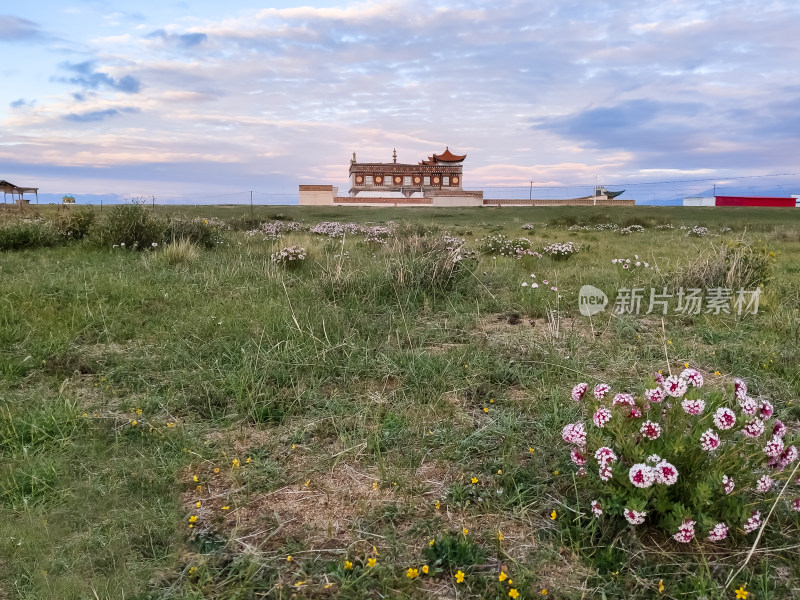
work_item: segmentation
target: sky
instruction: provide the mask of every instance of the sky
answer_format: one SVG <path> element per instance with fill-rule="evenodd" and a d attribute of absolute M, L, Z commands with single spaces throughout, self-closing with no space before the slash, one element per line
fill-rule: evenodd
<path fill-rule="evenodd" d="M 55 196 L 101 194 L 168 199 L 242 200 L 253 189 L 259 198 L 281 202 L 296 197 L 298 184 L 334 184 L 345 190 L 351 153 L 364 162 L 389 162 L 396 147 L 399 162 L 414 163 L 447 147 L 466 156 L 463 186 L 495 196 L 569 197 L 596 183 L 627 188 L 625 197 L 652 200 L 724 190 L 800 193 L 800 3 L 796 0 L 572 0 L 308 2 L 209 1 L 0 0 L 0 178 Z"/>

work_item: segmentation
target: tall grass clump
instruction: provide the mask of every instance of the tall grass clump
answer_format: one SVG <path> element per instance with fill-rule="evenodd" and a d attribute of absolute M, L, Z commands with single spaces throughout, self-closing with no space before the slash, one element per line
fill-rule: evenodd
<path fill-rule="evenodd" d="M 323 279 L 326 295 L 333 298 L 348 296 L 362 302 L 395 304 L 400 295 L 409 300 L 466 290 L 465 283 L 471 279 L 475 260 L 473 253 L 467 251 L 461 243 L 453 245 L 453 237 L 434 238 L 412 235 L 407 237 L 392 238 L 382 246 L 381 254 L 377 255 L 366 270 L 343 269 L 341 261 L 334 260 L 333 265 L 325 269 Z"/>
<path fill-rule="evenodd" d="M 106 216 L 93 231 L 93 237 L 98 244 L 105 247 L 119 246 L 127 249 L 140 250 L 151 248 L 153 244 L 159 244 L 164 240 L 167 227 L 167 223 L 155 216 L 141 204 L 131 204 L 129 205 L 118 205 L 110 208 Z"/>
<path fill-rule="evenodd" d="M 39 219 L 16 220 L 0 225 L 0 251 L 12 251 L 55 246 L 63 243 L 66 239 L 52 223 Z"/>
<path fill-rule="evenodd" d="M 721 287 L 735 289 L 754 289 L 765 286 L 772 278 L 775 255 L 762 244 L 743 241 L 734 241 L 721 244 L 717 247 L 698 253 L 697 257 L 686 266 L 677 269 L 671 276 L 676 287 L 693 288 L 706 288 Z"/>
<path fill-rule="evenodd" d="M 174 266 L 186 264 L 193 262 L 200 256 L 201 248 L 189 239 L 179 239 L 166 245 L 161 251 L 156 254 L 156 260 L 161 263 L 170 266 Z"/>

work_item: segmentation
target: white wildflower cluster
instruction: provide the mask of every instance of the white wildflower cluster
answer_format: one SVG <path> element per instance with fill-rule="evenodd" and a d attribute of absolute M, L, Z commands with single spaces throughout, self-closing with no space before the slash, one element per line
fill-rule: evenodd
<path fill-rule="evenodd" d="M 619 230 L 619 226 L 615 223 L 603 223 L 605 224 L 589 225 L 583 225 L 579 224 L 573 225 L 567 228 L 570 231 L 604 231 L 608 230 L 615 231 Z"/>
<path fill-rule="evenodd" d="M 521 259 L 526 256 L 535 256 L 541 259 L 541 254 L 532 250 L 530 240 L 524 237 L 513 239 L 501 234 L 496 234 L 479 239 L 478 246 L 482 252 L 493 255 Z"/>
<path fill-rule="evenodd" d="M 633 259 L 627 258 L 615 258 L 611 260 L 611 263 L 620 267 L 625 270 L 631 269 L 642 268 L 647 269 L 652 268 L 649 263 L 640 259 L 638 254 L 635 254 Z"/>
<path fill-rule="evenodd" d="M 557 259 L 564 259 L 568 258 L 579 251 L 580 247 L 572 242 L 554 242 L 543 247 L 542 253 Z"/>
<path fill-rule="evenodd" d="M 685 226 L 681 226 L 681 229 L 686 229 L 686 237 L 694 236 L 699 237 L 704 237 L 709 235 L 708 228 L 703 226 L 695 226 L 689 227 Z"/>
<path fill-rule="evenodd" d="M 534 225 L 530 223 L 526 223 L 521 226 L 521 229 L 526 230 L 530 230 L 534 229 Z"/>
<path fill-rule="evenodd" d="M 645 231 L 645 228 L 643 226 L 634 224 L 623 228 L 619 230 L 619 234 L 626 235 L 634 233 L 640 233 Z"/>
<path fill-rule="evenodd" d="M 288 246 L 272 254 L 271 259 L 272 262 L 283 266 L 292 267 L 301 264 L 307 258 L 306 249 L 298 246 Z"/>
<path fill-rule="evenodd" d="M 262 222 L 258 229 L 247 231 L 245 235 L 252 237 L 261 236 L 263 240 L 278 239 L 285 233 L 298 231 L 302 229 L 302 224 L 295 222 L 289 222 L 277 221 Z"/>
<path fill-rule="evenodd" d="M 670 229 L 674 229 L 674 225 L 673 225 L 669 223 L 664 223 L 666 224 L 660 224 L 655 226 L 655 229 L 663 230 Z"/>

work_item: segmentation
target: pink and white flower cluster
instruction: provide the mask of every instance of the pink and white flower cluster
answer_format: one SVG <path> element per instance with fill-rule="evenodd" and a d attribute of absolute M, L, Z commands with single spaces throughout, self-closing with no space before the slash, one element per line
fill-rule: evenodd
<path fill-rule="evenodd" d="M 770 402 L 756 395 L 750 396 L 744 380 L 734 379 L 732 392 L 705 388 L 703 374 L 688 366 L 679 374 L 663 375 L 656 373 L 650 383 L 642 388 L 615 392 L 607 383 L 591 384 L 583 382 L 571 388 L 571 398 L 585 406 L 592 419 L 588 430 L 581 422 L 566 424 L 561 436 L 571 446 L 570 457 L 587 484 L 600 486 L 609 497 L 599 497 L 591 502 L 591 514 L 598 519 L 608 512 L 608 506 L 624 506 L 623 517 L 633 525 L 643 524 L 648 514 L 658 524 L 679 506 L 685 519 L 671 535 L 678 543 L 688 543 L 699 536 L 715 543 L 727 539 L 731 526 L 753 532 L 763 524 L 758 503 L 767 501 L 786 477 L 787 468 L 800 458 L 797 446 L 792 444 L 786 425 L 773 417 L 776 411 Z M 695 499 L 680 482 L 701 481 L 708 476 L 699 469 L 708 470 L 720 484 Z M 744 497 L 753 512 L 745 522 L 731 523 L 728 513 L 739 507 Z M 789 497 L 790 508 L 800 511 L 800 498 Z M 595 478 L 591 464 L 597 467 Z"/>
<path fill-rule="evenodd" d="M 679 527 L 678 532 L 672 538 L 681 543 L 689 543 L 694 539 L 695 535 L 694 527 L 696 522 L 687 518 Z"/>

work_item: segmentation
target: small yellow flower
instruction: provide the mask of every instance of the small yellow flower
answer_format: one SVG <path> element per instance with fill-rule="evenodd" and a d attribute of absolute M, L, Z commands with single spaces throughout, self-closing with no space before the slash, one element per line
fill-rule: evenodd
<path fill-rule="evenodd" d="M 689 368 L 689 363 L 687 362 L 685 363 L 684 364 L 685 368 Z"/>
<path fill-rule="evenodd" d="M 347 560 L 346 560 L 344 564 L 344 569 L 347 570 L 352 570 L 353 568 L 353 564 L 351 561 Z"/>
<path fill-rule="evenodd" d="M 131 424 L 134 428 L 137 424 L 137 421 L 135 420 L 133 420 Z"/>
<path fill-rule="evenodd" d="M 440 501 L 437 500 L 435 504 L 435 509 L 438 510 L 440 509 L 441 505 Z"/>
<path fill-rule="evenodd" d="M 671 342 L 673 341 L 669 340 L 668 339 L 667 344 L 671 345 L 673 343 Z"/>
<path fill-rule="evenodd" d="M 477 484 L 478 482 L 478 478 L 476 477 L 472 477 L 471 479 L 471 483 L 473 484 Z"/>
<path fill-rule="evenodd" d="M 221 470 L 217 467 L 213 469 L 213 472 L 216 474 L 218 474 L 220 471 Z"/>
<path fill-rule="evenodd" d="M 493 404 L 495 401 L 492 397 L 489 401 L 490 404 Z"/>
<path fill-rule="evenodd" d="M 735 591 L 737 600 L 746 600 L 749 593 L 749 592 L 744 589 L 744 586 L 740 586 L 740 588 L 736 590 Z"/>
<path fill-rule="evenodd" d="M 373 482 L 373 489 L 377 490 L 378 488 L 379 487 L 377 482 Z"/>
<path fill-rule="evenodd" d="M 548 593 L 547 589 L 542 589 L 541 591 L 541 595 L 543 596 L 547 596 L 548 594 Z"/>
<path fill-rule="evenodd" d="M 376 547 L 373 545 L 372 549 L 373 553 L 375 556 L 379 556 L 379 553 Z"/>
<path fill-rule="evenodd" d="M 558 470 L 554 470 L 556 471 L 553 471 L 554 476 L 555 475 L 559 475 L 559 471 Z"/>
<path fill-rule="evenodd" d="M 460 569 L 459 570 L 455 575 L 455 579 L 456 583 L 461 583 L 464 581 L 465 575 Z"/>
<path fill-rule="evenodd" d="M 419 570 L 414 568 L 409 567 L 406 574 L 406 577 L 413 580 L 414 579 L 419 576 Z"/>
<path fill-rule="evenodd" d="M 193 515 L 188 518 L 189 523 L 193 523 L 197 522 L 198 518 L 196 515 Z"/>
<path fill-rule="evenodd" d="M 489 411 L 488 407 L 484 407 L 483 410 L 486 413 L 490 412 Z"/>
<path fill-rule="evenodd" d="M 296 445 L 294 444 L 292 444 L 291 448 L 293 451 L 296 447 Z"/>
<path fill-rule="evenodd" d="M 508 577 L 507 573 L 503 572 L 502 572 L 498 575 L 498 579 L 500 582 L 504 582 Z"/>
<path fill-rule="evenodd" d="M 427 565 L 423 565 L 421 569 L 422 573 L 427 575 L 429 572 L 429 566 Z"/>
<path fill-rule="evenodd" d="M 189 524 L 188 526 L 190 529 L 194 527 L 194 524 Z"/>
<path fill-rule="evenodd" d="M 84 412 L 82 416 L 85 418 L 88 417 L 88 413 Z"/>
<path fill-rule="evenodd" d="M 175 423 L 173 422 L 168 422 L 167 425 L 168 428 L 173 428 L 175 427 Z"/>
<path fill-rule="evenodd" d="M 463 535 L 468 535 L 469 531 L 466 527 L 462 529 Z"/>
<path fill-rule="evenodd" d="M 500 475 L 503 473 L 502 469 L 498 469 L 497 474 L 501 474 Z"/>
<path fill-rule="evenodd" d="M 224 511 L 226 511 L 230 509 L 230 506 L 226 505 L 221 508 Z"/>
<path fill-rule="evenodd" d="M 190 567 L 190 570 L 189 568 L 188 572 L 190 575 L 194 573 L 196 571 L 196 567 L 192 566 L 194 567 Z"/>
<path fill-rule="evenodd" d="M 330 583 L 328 583 L 323 586 L 324 589 L 329 589 L 334 584 Z"/>
<path fill-rule="evenodd" d="M 532 453 L 530 454 L 534 453 L 534 448 L 530 447 L 529 448 L 529 453 Z"/>
<path fill-rule="evenodd" d="M 239 468 L 240 464 L 240 462 L 238 458 L 234 458 L 232 462 L 232 468 L 237 469 L 235 468 Z"/>
<path fill-rule="evenodd" d="M 721 372 L 717 370 L 717 371 L 714 372 L 715 377 L 716 376 L 720 376 L 721 374 Z"/>
<path fill-rule="evenodd" d="M 375 558 L 369 558 L 367 561 L 367 566 L 371 568 L 375 566 L 377 561 L 377 559 Z"/>
<path fill-rule="evenodd" d="M 310 485 L 310 479 L 305 482 L 304 486 L 307 487 Z"/>
<path fill-rule="evenodd" d="M 306 582 L 304 581 L 300 581 L 294 584 L 295 587 L 299 587 L 303 586 Z"/>
<path fill-rule="evenodd" d="M 550 513 L 550 516 L 551 520 L 556 520 L 557 518 L 557 512 L 558 511 L 554 510 Z"/>
<path fill-rule="evenodd" d="M 431 430 L 428 431 L 429 435 L 433 435 L 433 431 Z"/>
<path fill-rule="evenodd" d="M 288 561 L 286 562 L 291 562 L 293 558 L 292 555 L 288 555 L 286 559 Z"/>
<path fill-rule="evenodd" d="M 138 408 L 136 412 L 137 412 L 137 415 L 141 415 L 142 413 L 142 409 L 140 408 Z"/>
<path fill-rule="evenodd" d="M 499 541 L 503 541 L 504 539 L 504 537 L 501 531 L 498 531 L 498 533 L 497 537 Z"/>
<path fill-rule="evenodd" d="M 251 457 L 247 457 L 246 462 L 248 464 L 252 462 L 252 458 Z"/>
<path fill-rule="evenodd" d="M 429 546 L 431 546 L 432 547 L 435 543 L 435 539 L 431 539 L 429 542 Z"/>
<path fill-rule="evenodd" d="M 199 480 L 197 475 L 194 475 L 193 477 L 193 481 L 196 482 L 200 481 Z"/>
<path fill-rule="evenodd" d="M 195 505 L 198 508 L 200 508 L 202 504 L 201 501 L 197 501 Z"/>
<path fill-rule="evenodd" d="M 511 588 L 509 591 L 508 596 L 516 600 L 519 596 L 519 593 L 516 588 Z"/>
<path fill-rule="evenodd" d="M 658 589 L 659 593 L 663 593 L 665 587 L 663 583 L 663 580 L 660 580 Z"/>

